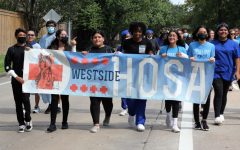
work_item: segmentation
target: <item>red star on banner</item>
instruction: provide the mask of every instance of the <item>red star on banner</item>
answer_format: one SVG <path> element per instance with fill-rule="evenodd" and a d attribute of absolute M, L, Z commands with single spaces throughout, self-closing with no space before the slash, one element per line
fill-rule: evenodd
<path fill-rule="evenodd" d="M 93 94 L 94 93 L 97 91 L 97 88 L 94 84 L 93 86 L 91 86 L 90 90 Z"/>
<path fill-rule="evenodd" d="M 92 63 L 96 65 L 97 63 L 98 65 L 99 60 L 97 58 L 93 58 L 92 61 Z"/>
<path fill-rule="evenodd" d="M 108 90 L 109 89 L 105 86 L 102 86 L 100 89 L 100 91 L 104 94 L 106 94 Z"/>
<path fill-rule="evenodd" d="M 78 62 L 78 58 L 77 57 L 73 57 L 71 60 L 71 61 L 73 64 L 77 64 Z"/>
<path fill-rule="evenodd" d="M 83 58 L 81 61 L 82 64 L 88 64 L 88 59 L 87 58 Z"/>
<path fill-rule="evenodd" d="M 107 65 L 109 63 L 109 59 L 107 58 L 103 58 L 102 60 L 102 64 Z"/>
<path fill-rule="evenodd" d="M 72 84 L 70 88 L 73 92 L 77 92 L 76 91 L 78 88 L 76 84 Z"/>
<path fill-rule="evenodd" d="M 80 88 L 81 91 L 85 93 L 88 89 L 88 88 L 84 83 Z"/>

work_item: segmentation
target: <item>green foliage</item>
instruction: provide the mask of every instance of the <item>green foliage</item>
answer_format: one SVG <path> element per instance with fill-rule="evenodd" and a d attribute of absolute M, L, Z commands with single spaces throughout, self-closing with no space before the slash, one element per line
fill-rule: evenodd
<path fill-rule="evenodd" d="M 0 55 L 0 73 L 3 73 L 4 71 L 4 61 L 5 55 Z"/>

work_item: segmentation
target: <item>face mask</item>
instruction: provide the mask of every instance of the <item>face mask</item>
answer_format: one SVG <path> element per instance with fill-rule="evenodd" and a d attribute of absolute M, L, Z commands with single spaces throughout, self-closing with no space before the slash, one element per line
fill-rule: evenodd
<path fill-rule="evenodd" d="M 68 37 L 66 36 L 64 37 L 60 37 L 60 41 L 64 43 L 67 43 L 68 41 Z"/>
<path fill-rule="evenodd" d="M 47 30 L 49 34 L 53 34 L 55 31 L 55 27 L 47 27 Z"/>
<path fill-rule="evenodd" d="M 26 43 L 26 37 L 18 37 L 17 40 L 17 42 L 21 44 Z"/>
<path fill-rule="evenodd" d="M 207 37 L 207 35 L 205 34 L 198 34 L 197 36 L 199 40 L 205 40 Z"/>
<path fill-rule="evenodd" d="M 185 39 L 186 38 L 188 37 L 188 33 L 184 33 L 183 35 Z"/>

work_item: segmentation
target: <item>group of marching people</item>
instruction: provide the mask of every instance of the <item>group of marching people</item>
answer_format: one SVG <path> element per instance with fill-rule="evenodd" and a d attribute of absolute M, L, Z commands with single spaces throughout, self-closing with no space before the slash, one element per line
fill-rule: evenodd
<path fill-rule="evenodd" d="M 231 84 L 234 79 L 240 80 L 239 62 L 240 54 L 238 42 L 230 38 L 230 31 L 228 25 L 224 23 L 219 24 L 216 30 L 213 34 L 215 35 L 213 39 L 211 31 L 204 26 L 200 26 L 196 28 L 192 35 L 193 41 L 188 45 L 184 39 L 184 33 L 180 30 L 172 30 L 168 32 L 163 40 L 161 46 L 153 36 L 153 31 L 148 29 L 144 23 L 140 22 L 134 22 L 130 24 L 129 29 L 121 32 L 121 44 L 116 51 L 110 46 L 105 45 L 105 37 L 103 31 L 94 31 L 91 36 L 92 46 L 87 50 L 82 52 L 85 56 L 89 53 L 111 53 L 138 54 L 160 55 L 163 59 L 167 57 L 175 57 L 188 58 L 192 61 L 208 61 L 215 64 L 214 78 L 213 82 L 214 96 L 214 100 L 215 124 L 218 125 L 222 124 L 224 120 L 224 112 L 227 101 L 227 94 Z M 12 76 L 12 87 L 16 108 L 17 119 L 19 124 L 18 132 L 31 131 L 33 126 L 32 124 L 30 102 L 30 94 L 22 92 L 23 74 L 24 50 L 31 48 L 44 48 L 58 50 L 62 51 L 67 50 L 76 51 L 76 42 L 74 38 L 69 44 L 67 32 L 61 29 L 56 30 L 56 23 L 51 20 L 46 23 L 48 33 L 40 39 L 40 45 L 34 41 L 35 33 L 31 29 L 27 32 L 20 28 L 15 31 L 15 36 L 18 42 L 9 48 L 5 57 L 5 61 L 4 66 L 7 73 Z M 135 128 L 139 131 L 144 131 L 146 118 L 145 113 L 147 100 L 139 99 L 122 98 L 122 106 L 123 110 L 119 115 L 123 116 L 129 113 L 128 122 L 130 126 Z M 56 119 L 59 108 L 59 101 L 62 100 L 62 112 L 63 116 L 61 129 L 68 129 L 69 95 L 62 95 L 52 94 L 47 96 L 50 103 L 48 110 L 50 110 L 50 124 L 46 132 L 52 132 L 56 130 Z M 113 107 L 112 98 L 96 97 L 90 97 L 90 111 L 93 122 L 93 127 L 91 127 L 90 132 L 95 133 L 100 130 L 100 103 L 102 102 L 105 113 L 105 117 L 102 125 L 107 127 L 110 123 L 110 119 Z M 178 115 L 181 104 L 178 100 L 165 100 L 166 116 L 166 124 L 174 132 L 180 132 L 178 125 Z M 193 104 L 193 111 L 195 123 L 194 128 L 208 131 L 209 127 L 207 121 L 210 105 L 210 92 L 206 103 L 201 105 L 203 109 L 202 114 L 202 120 L 200 121 L 200 108 L 199 104 Z M 38 104 L 40 98 L 39 94 L 35 94 L 35 105 L 34 112 L 38 112 L 39 108 Z M 42 95 L 43 100 L 46 96 Z M 23 105 L 25 112 L 23 114 Z"/>

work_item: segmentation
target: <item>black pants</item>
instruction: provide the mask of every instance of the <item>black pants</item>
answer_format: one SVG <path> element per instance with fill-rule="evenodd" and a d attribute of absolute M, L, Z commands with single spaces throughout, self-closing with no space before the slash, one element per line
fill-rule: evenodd
<path fill-rule="evenodd" d="M 50 107 L 51 105 L 51 124 L 54 125 L 55 125 L 56 121 L 57 114 L 58 102 L 58 101 L 60 98 L 61 96 L 62 104 L 62 112 L 63 116 L 62 123 L 67 123 L 68 116 L 69 110 L 69 95 L 57 95 L 53 94 L 51 95 L 52 99 Z"/>
<path fill-rule="evenodd" d="M 180 101 L 179 103 L 179 101 L 171 100 L 165 100 L 165 105 L 166 111 L 168 114 L 171 110 L 172 107 L 172 117 L 174 118 L 178 118 L 179 106 Z"/>
<path fill-rule="evenodd" d="M 26 93 L 23 93 L 22 90 L 22 84 L 17 81 L 14 79 L 12 79 L 12 86 L 13 94 L 15 102 L 17 118 L 19 125 L 25 125 L 25 121 L 28 122 L 32 121 L 31 120 L 31 115 L 30 117 L 31 110 L 30 101 L 29 97 L 30 99 L 30 94 Z M 25 115 L 24 117 L 23 111 L 23 107 L 24 106 L 25 111 Z"/>
<path fill-rule="evenodd" d="M 219 117 L 221 115 L 219 114 L 224 114 L 225 107 L 227 102 L 227 95 L 229 88 L 230 84 L 231 86 L 231 81 L 227 81 L 223 79 L 214 79 L 213 84 L 215 94 L 214 97 L 214 105 L 215 117 Z"/>
<path fill-rule="evenodd" d="M 91 114 L 93 121 L 94 124 L 99 124 L 100 112 L 100 103 L 102 102 L 104 110 L 105 110 L 105 117 L 110 117 L 112 112 L 113 107 L 112 98 L 100 97 L 90 97 L 91 105 L 90 103 L 90 108 Z"/>
<path fill-rule="evenodd" d="M 206 120 L 208 116 L 210 107 L 210 102 L 211 90 L 208 96 L 207 100 L 205 104 L 201 104 L 202 107 L 203 108 L 202 119 Z M 195 122 L 200 122 L 199 117 L 199 106 L 200 104 L 193 104 L 193 108 L 194 118 Z"/>

